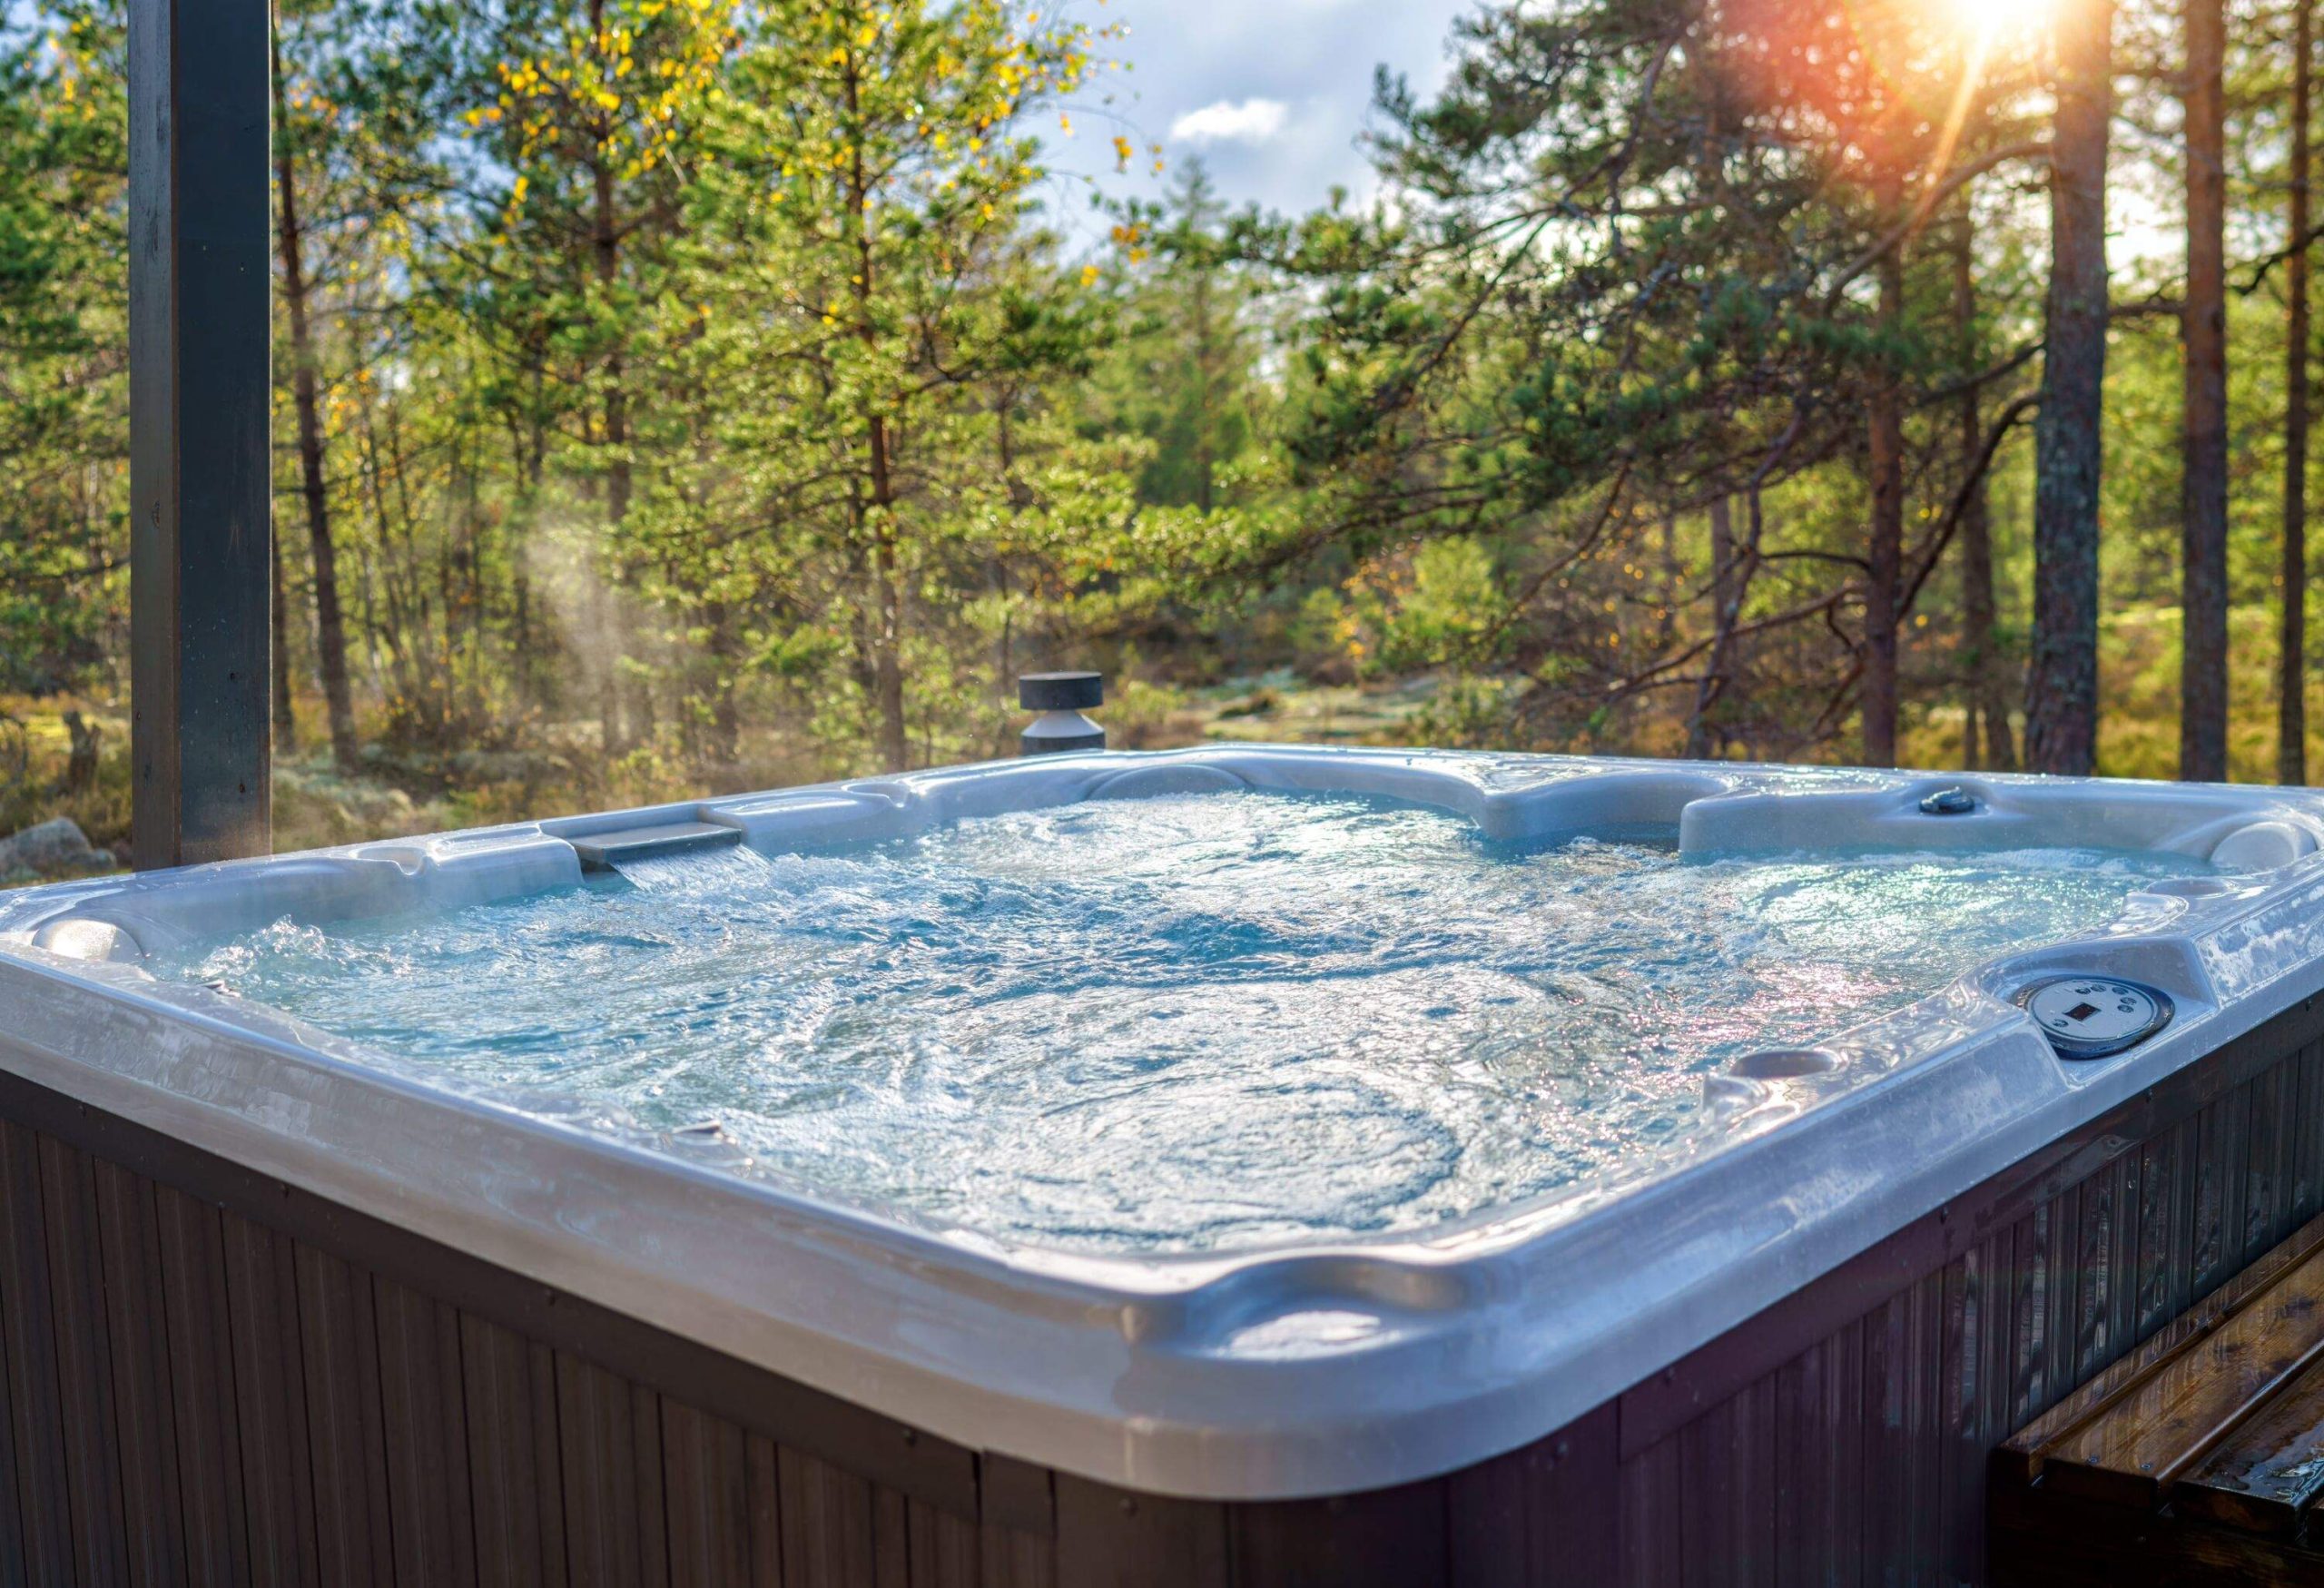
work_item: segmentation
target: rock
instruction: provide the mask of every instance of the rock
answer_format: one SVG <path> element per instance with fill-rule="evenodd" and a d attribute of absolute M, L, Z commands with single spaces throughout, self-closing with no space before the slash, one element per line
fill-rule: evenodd
<path fill-rule="evenodd" d="M 103 873 L 116 869 L 113 855 L 93 847 L 81 829 L 69 818 L 56 817 L 23 830 L 0 841 L 0 877 L 42 880 Z"/>

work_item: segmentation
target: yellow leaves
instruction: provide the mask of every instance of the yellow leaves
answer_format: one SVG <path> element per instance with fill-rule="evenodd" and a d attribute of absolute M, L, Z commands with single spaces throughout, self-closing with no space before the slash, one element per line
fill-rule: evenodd
<path fill-rule="evenodd" d="M 1072 135 L 1072 127 L 1069 115 L 1061 113 L 1059 118 L 1060 129 L 1068 136 Z"/>
<path fill-rule="evenodd" d="M 618 111 L 622 103 L 620 96 L 608 89 L 599 88 L 592 96 L 593 103 L 600 109 L 609 113 Z"/>
<path fill-rule="evenodd" d="M 1118 172 L 1125 172 L 1135 152 L 1133 146 L 1128 138 L 1118 133 L 1113 136 L 1111 141 L 1116 158 Z"/>
<path fill-rule="evenodd" d="M 1087 263 L 1082 266 L 1079 273 L 1081 285 L 1085 288 L 1095 286 L 1100 278 L 1101 272 L 1098 267 L 1093 263 Z"/>

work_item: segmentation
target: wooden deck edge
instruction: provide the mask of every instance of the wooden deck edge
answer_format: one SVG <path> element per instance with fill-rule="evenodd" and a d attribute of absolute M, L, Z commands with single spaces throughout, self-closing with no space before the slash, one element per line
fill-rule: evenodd
<path fill-rule="evenodd" d="M 1994 1451 L 1994 1474 L 2027 1486 L 2042 1477 L 2050 1455 L 2075 1434 L 2111 1412 L 2159 1372 L 2211 1337 L 2236 1315 L 2309 1259 L 2324 1253 L 2324 1215 L 2320 1214 L 2156 1334 L 2146 1343 L 2026 1425 Z M 2253 1397 L 2253 1406 L 2309 1365 L 2324 1346 L 2324 1332 L 2315 1346 L 2299 1364 Z M 2191 1465 L 2226 1431 L 2223 1427 L 2183 1465 Z M 2081 1470 L 2060 1464 L 2060 1474 Z"/>

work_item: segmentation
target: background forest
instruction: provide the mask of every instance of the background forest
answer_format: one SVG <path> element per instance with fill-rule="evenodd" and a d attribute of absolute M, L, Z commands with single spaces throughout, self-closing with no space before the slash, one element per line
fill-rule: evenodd
<path fill-rule="evenodd" d="M 274 46 L 278 845 L 1008 754 L 1018 672 L 1087 665 L 1108 674 L 1117 745 L 1238 735 L 2307 781 L 2305 469 L 2311 384 L 2310 0 L 1486 0 L 1444 41 L 1451 70 L 1423 91 L 1383 70 L 1364 148 L 1377 184 L 1298 215 L 1232 208 L 1143 130 L 1129 84 L 1138 43 L 1104 10 L 965 0 L 281 0 Z M 0 833 L 62 810 L 105 845 L 126 837 L 126 414 L 123 23 L 118 0 L 44 0 L 0 11 Z"/>

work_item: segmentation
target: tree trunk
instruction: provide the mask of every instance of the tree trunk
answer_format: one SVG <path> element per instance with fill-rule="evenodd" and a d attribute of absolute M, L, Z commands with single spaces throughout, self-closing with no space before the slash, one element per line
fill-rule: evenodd
<path fill-rule="evenodd" d="M 740 722 L 737 695 L 739 677 L 743 666 L 743 639 L 739 616 L 730 603 L 721 600 L 707 604 L 704 614 L 708 637 L 707 653 L 712 666 L 709 756 L 719 768 L 733 768 L 740 760 Z"/>
<path fill-rule="evenodd" d="M 1206 263 L 1196 267 L 1191 285 L 1191 301 L 1194 312 L 1198 406 L 1196 428 L 1196 508 L 1206 516 L 1214 509 L 1216 464 L 1213 443 L 1217 423 L 1217 356 L 1215 349 L 1210 300 L 1210 270 Z"/>
<path fill-rule="evenodd" d="M 359 438 L 363 454 L 363 474 L 377 528 L 380 556 L 389 563 L 380 573 L 387 615 L 387 646 L 395 699 L 407 704 L 417 698 L 418 684 L 412 669 L 411 641 L 393 557 L 391 509 L 386 497 L 377 441 L 368 405 L 358 409 Z"/>
<path fill-rule="evenodd" d="M 1713 639 L 1690 715 L 1685 755 L 1691 759 L 1703 759 L 1712 755 L 1716 736 L 1709 714 L 1725 693 L 1733 659 L 1734 637 L 1741 602 L 1740 579 L 1733 537 L 1730 498 L 1723 494 L 1713 497 L 1709 508 L 1709 537 L 1712 568 Z"/>
<path fill-rule="evenodd" d="M 606 349 L 601 364 L 603 385 L 602 444 L 606 452 L 606 491 L 608 570 L 616 576 L 622 565 L 621 533 L 633 496 L 633 474 L 629 458 L 625 357 L 618 335 Z M 612 606 L 614 622 L 599 625 L 598 642 L 608 648 L 605 698 L 601 705 L 608 755 L 619 754 L 637 733 L 637 713 L 629 712 L 626 728 L 622 725 L 620 705 L 625 697 L 635 706 L 634 690 L 621 665 L 634 625 L 629 616 L 627 594 L 617 587 L 604 592 L 604 599 Z M 601 152 L 590 160 L 593 187 L 592 248 L 596 278 L 608 314 L 619 269 L 620 235 L 612 168 Z M 591 35 L 602 37 L 605 26 L 603 0 L 590 0 Z M 597 128 L 600 149 L 612 133 L 610 124 Z"/>
<path fill-rule="evenodd" d="M 355 768 L 358 752 L 347 666 L 345 633 L 329 511 L 316 357 L 309 320 L 310 281 L 303 270 L 301 225 L 297 202 L 295 154 L 290 123 L 278 26 L 271 38 L 277 160 L 276 181 L 279 206 L 278 244 L 290 340 L 292 384 L 304 506 L 310 541 L 317 626 L 317 659 L 324 691 L 333 761 L 342 771 Z"/>
<path fill-rule="evenodd" d="M 2227 380 L 2225 324 L 2223 69 L 2225 47 L 2223 0 L 2185 0 L 2186 78 L 2184 106 L 2188 269 L 2181 326 L 2183 351 L 2182 663 L 2181 727 L 2181 777 L 2191 781 L 2223 781 L 2227 774 Z"/>
<path fill-rule="evenodd" d="M 2292 121 L 2290 135 L 2287 348 L 2287 393 L 2278 702 L 2278 780 L 2286 785 L 2307 783 L 2305 699 L 2306 463 L 2309 422 L 2309 337 L 2310 129 L 2313 73 L 2313 16 L 2311 0 L 2294 0 L 2296 12 Z"/>
<path fill-rule="evenodd" d="M 2104 229 L 2106 173 L 2112 98 L 2112 0 L 2060 0 L 2055 15 L 2055 112 L 2051 174 L 2052 264 L 2045 310 L 2045 352 L 2036 436 L 2034 622 L 2027 686 L 2026 759 L 2031 770 L 2087 775 L 2094 765 L 2097 704 L 2097 626 L 2102 399 L 2108 308 Z"/>
<path fill-rule="evenodd" d="M 1994 625 L 1996 607 L 1988 503 L 1988 478 L 1980 467 L 1984 441 L 1981 390 L 1972 382 L 1958 399 L 1958 467 L 1965 479 L 1974 474 L 1976 480 L 1962 507 L 1955 532 L 1961 547 L 1963 629 L 1961 642 L 1965 702 L 1965 766 L 2013 770 L 2016 753 Z M 1974 222 L 1965 202 L 1955 256 L 1954 302 L 1961 368 L 1973 371 L 1981 366 L 1984 351 L 1977 326 L 1974 264 Z"/>
<path fill-rule="evenodd" d="M 890 425 L 884 413 L 875 408 L 869 415 L 867 427 L 874 619 L 873 703 L 877 716 L 877 750 L 884 769 L 900 773 L 910 766 L 901 653 L 907 621 L 906 599 L 901 571 Z M 873 253 L 869 213 L 870 195 L 860 141 L 851 143 L 849 214 L 859 264 L 853 283 L 858 310 L 859 335 L 869 347 L 877 336 L 871 311 L 875 287 Z M 851 117 L 858 114 L 858 89 L 851 54 L 845 86 Z"/>
<path fill-rule="evenodd" d="M 1679 531 L 1676 513 L 1666 506 L 1659 514 L 1659 554 L 1660 562 L 1661 587 L 1653 637 L 1649 643 L 1649 654 L 1659 656 L 1669 651 L 1676 635 L 1679 611 L 1683 602 L 1684 571 L 1679 550 Z"/>
<path fill-rule="evenodd" d="M 583 570 L 587 593 L 590 634 L 588 646 L 596 664 L 598 715 L 602 754 L 609 760 L 624 753 L 619 700 L 619 646 L 615 635 L 612 606 L 619 595 L 609 590 L 597 567 L 590 567 L 586 551 L 583 553 Z"/>
<path fill-rule="evenodd" d="M 508 540 L 511 594 L 510 657 L 516 696 L 521 709 L 556 699 L 556 692 L 542 686 L 554 673 L 542 667 L 533 631 L 534 609 L 529 555 L 539 528 L 539 499 L 545 463 L 546 439 L 541 395 L 544 356 L 537 346 L 528 344 L 527 372 L 529 396 L 522 419 L 510 419 L 512 455 L 516 465 L 517 502 Z"/>
<path fill-rule="evenodd" d="M 1883 255 L 1878 267 L 1879 318 L 1884 339 L 1868 414 L 1868 459 L 1871 477 L 1872 516 L 1864 591 L 1863 640 L 1866 656 L 1859 698 L 1863 764 L 1881 767 L 1896 765 L 1898 706 L 1898 602 L 1903 542 L 1904 451 L 1902 401 L 1896 370 L 1895 340 L 1901 336 L 1904 308 L 1904 244 L 1900 242 Z M 1889 168 L 1879 182 L 1874 208 L 1885 231 L 1901 212 L 1901 185 L 1893 162 L 1883 162 Z"/>
<path fill-rule="evenodd" d="M 903 598 L 892 518 L 883 515 L 876 519 L 873 564 L 876 597 L 875 705 L 878 714 L 878 751 L 884 768 L 894 773 L 908 769 L 909 759 L 901 651 L 905 621 Z M 873 429 L 875 468 L 874 499 L 889 494 L 882 424 L 875 419 Z"/>
<path fill-rule="evenodd" d="M 1712 498 L 1708 513 L 1713 629 L 1704 673 L 1698 684 L 1689 719 L 1685 755 L 1691 759 L 1706 758 L 1717 748 L 1723 755 L 1728 736 L 1709 721 L 1711 709 L 1724 697 L 1735 659 L 1735 635 L 1743 598 L 1744 579 L 1734 545 L 1731 498 L 1723 489 Z M 1719 115 L 1720 95 L 1714 90 L 1703 94 L 1704 114 L 1694 154 L 1696 202 L 1707 208 L 1723 200 L 1725 185 L 1722 179 L 1723 139 Z M 1718 81 L 1709 54 L 1689 50 L 1708 88 Z"/>
<path fill-rule="evenodd" d="M 98 725 L 86 719 L 77 708 L 64 710 L 61 719 L 68 735 L 68 760 L 64 786 L 68 794 L 85 794 L 94 786 L 97 774 L 102 732 Z"/>

